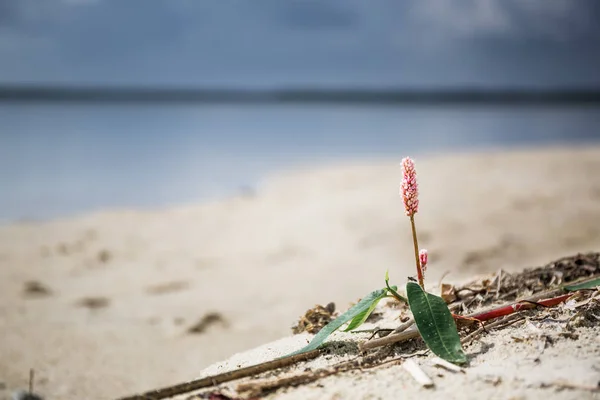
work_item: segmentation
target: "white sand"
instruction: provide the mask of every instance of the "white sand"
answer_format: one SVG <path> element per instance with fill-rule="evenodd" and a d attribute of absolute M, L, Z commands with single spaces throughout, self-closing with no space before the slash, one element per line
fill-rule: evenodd
<path fill-rule="evenodd" d="M 44 223 L 16 224 L 0 228 L 0 380 L 9 390 L 26 387 L 29 367 L 35 368 L 38 378 L 37 389 L 51 399 L 85 398 L 90 400 L 122 396 L 195 378 L 208 365 L 243 350 L 289 335 L 289 328 L 308 307 L 333 301 L 341 308 L 381 285 L 387 268 L 394 283 L 402 284 L 413 271 L 410 229 L 397 192 L 400 176 L 399 160 L 368 164 L 352 164 L 284 174 L 271 180 L 255 197 L 241 197 L 214 203 L 153 212 L 113 211 Z M 417 216 L 420 244 L 430 251 L 429 282 L 435 282 L 445 271 L 452 271 L 446 281 L 458 281 L 478 273 L 540 265 L 559 257 L 582 251 L 600 251 L 600 147 L 574 148 L 416 158 L 421 194 L 421 210 Z M 210 325 L 203 334 L 187 334 L 186 329 L 211 312 L 219 313 L 225 321 Z M 36 279 L 51 290 L 50 295 L 24 295 L 24 283 Z M 109 302 L 105 306 L 92 309 L 77 304 L 84 298 L 99 298 Z"/>

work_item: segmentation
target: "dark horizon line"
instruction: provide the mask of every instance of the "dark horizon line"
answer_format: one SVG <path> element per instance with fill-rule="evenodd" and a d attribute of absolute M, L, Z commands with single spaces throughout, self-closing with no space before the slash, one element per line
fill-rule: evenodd
<path fill-rule="evenodd" d="M 64 86 L 42 85 L 0 85 L 0 103 L 48 103 L 52 102 L 73 103 L 204 103 L 208 104 L 225 103 L 254 104 L 267 103 L 274 104 L 297 103 L 364 104 L 446 105 L 600 105 L 600 86 L 588 89 L 580 88 L 541 89 L 521 88 L 496 89 L 477 87 L 461 87 L 438 89 L 415 89 L 393 88 L 389 89 L 323 88 L 300 88 L 258 89 L 173 88 L 122 86 Z"/>

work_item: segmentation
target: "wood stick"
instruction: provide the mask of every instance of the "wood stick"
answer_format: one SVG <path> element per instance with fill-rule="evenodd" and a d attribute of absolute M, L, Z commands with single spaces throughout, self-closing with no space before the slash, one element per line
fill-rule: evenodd
<path fill-rule="evenodd" d="M 391 334 L 385 337 L 368 341 L 360 344 L 358 350 L 363 351 L 375 348 L 386 345 L 408 340 L 419 337 L 420 335 L 415 325 L 413 327 L 403 332 L 396 334 Z"/>
<path fill-rule="evenodd" d="M 313 382 L 317 380 L 334 374 L 340 371 L 331 368 L 329 369 L 325 369 L 314 372 L 309 372 L 282 378 L 271 380 L 267 380 L 253 381 L 245 383 L 240 383 L 235 390 L 239 393 L 244 393 L 245 395 L 253 398 L 258 397 L 265 392 L 277 389 L 281 387 L 296 386 Z"/>
<path fill-rule="evenodd" d="M 364 351 L 389 344 L 392 344 L 400 341 L 404 341 L 412 339 L 420 336 L 416 327 L 414 327 L 414 318 L 411 317 L 409 320 L 399 326 L 393 333 L 382 338 L 375 339 L 364 342 L 359 345 L 359 350 Z M 459 303 L 448 307 L 452 309 L 456 309 L 459 307 Z"/>
<path fill-rule="evenodd" d="M 360 362 L 357 362 L 357 357 L 350 360 L 342 362 L 332 366 L 313 371 L 305 372 L 287 377 L 271 379 L 255 380 L 245 383 L 238 384 L 236 390 L 239 393 L 244 393 L 248 396 L 253 397 L 258 397 L 265 392 L 283 387 L 292 386 L 309 383 L 337 373 L 361 368 Z"/>
<path fill-rule="evenodd" d="M 213 386 L 223 383 L 259 374 L 268 371 L 292 365 L 298 362 L 309 360 L 315 358 L 324 352 L 321 348 L 309 352 L 277 359 L 263 363 L 239 369 L 190 381 L 172 386 L 146 392 L 142 394 L 125 397 L 118 400 L 157 400 L 164 399 L 178 395 Z"/>
<path fill-rule="evenodd" d="M 383 348 L 373 354 L 359 360 L 360 355 L 350 360 L 335 364 L 331 366 L 314 371 L 305 372 L 294 375 L 281 378 L 258 380 L 239 384 L 235 390 L 239 393 L 244 393 L 246 397 L 259 397 L 267 392 L 285 387 L 294 386 L 314 382 L 320 379 L 342 372 L 346 372 L 359 369 L 362 370 L 373 368 L 392 363 L 396 363 L 416 356 L 424 355 L 429 350 L 406 355 L 402 355 L 390 360 L 379 362 L 374 361 L 385 359 L 392 349 Z"/>
<path fill-rule="evenodd" d="M 400 333 L 411 327 L 415 322 L 413 317 L 411 317 L 411 318 L 393 330 L 391 334 L 395 334 Z"/>

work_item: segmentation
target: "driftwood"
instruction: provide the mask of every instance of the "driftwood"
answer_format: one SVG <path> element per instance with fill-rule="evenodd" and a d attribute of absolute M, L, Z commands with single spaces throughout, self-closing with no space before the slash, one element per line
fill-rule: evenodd
<path fill-rule="evenodd" d="M 201 389 L 211 387 L 223 383 L 259 374 L 265 372 L 289 366 L 299 362 L 309 360 L 315 358 L 321 354 L 324 350 L 318 349 L 309 352 L 278 359 L 247 367 L 211 376 L 194 380 L 176 385 L 150 391 L 145 393 L 122 398 L 118 400 L 156 400 L 169 398 L 181 394 L 187 393 Z"/>

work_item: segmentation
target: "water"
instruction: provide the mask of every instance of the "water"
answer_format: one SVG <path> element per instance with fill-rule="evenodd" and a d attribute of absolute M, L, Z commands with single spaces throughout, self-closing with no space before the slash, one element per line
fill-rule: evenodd
<path fill-rule="evenodd" d="M 390 157 L 463 149 L 600 142 L 600 108 L 441 108 L 309 106 L 191 106 L 4 105 L 0 106 L 2 128 L 0 135 L 0 221 L 53 218 L 107 208 L 159 207 L 230 195 L 244 186 L 253 186 L 270 173 L 303 164 L 328 163 L 343 159 Z"/>

